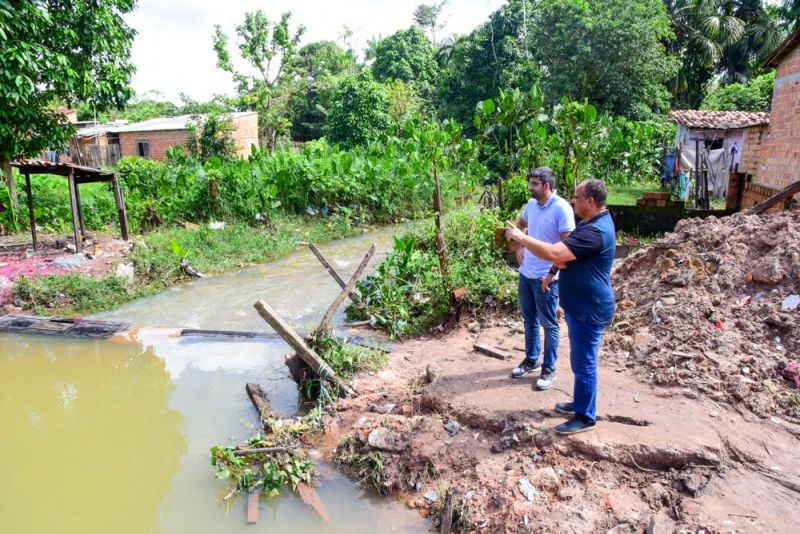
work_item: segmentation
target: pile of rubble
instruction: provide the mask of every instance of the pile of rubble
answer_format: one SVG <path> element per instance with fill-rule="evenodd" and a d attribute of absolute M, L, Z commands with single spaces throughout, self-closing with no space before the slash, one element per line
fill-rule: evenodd
<path fill-rule="evenodd" d="M 656 385 L 681 387 L 688 396 L 704 396 L 714 403 L 728 403 L 745 406 L 760 416 L 777 416 L 800 423 L 800 395 L 798 374 L 800 353 L 800 210 L 769 215 L 736 214 L 731 217 L 682 220 L 672 233 L 621 261 L 612 274 L 618 305 L 616 318 L 606 339 L 606 358 Z"/>

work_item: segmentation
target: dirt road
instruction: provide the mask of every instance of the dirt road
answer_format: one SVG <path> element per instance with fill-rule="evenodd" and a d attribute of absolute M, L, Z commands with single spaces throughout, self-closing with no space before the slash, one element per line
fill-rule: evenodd
<path fill-rule="evenodd" d="M 564 419 L 551 410 L 555 403 L 569 400 L 572 388 L 566 329 L 563 324 L 556 383 L 550 391 L 533 391 L 536 373 L 514 381 L 508 374 L 522 356 L 523 337 L 516 326 L 492 326 L 474 334 L 462 328 L 439 339 L 416 339 L 400 346 L 383 372 L 357 380 L 360 397 L 342 402 L 341 411 L 328 421 L 326 436 L 317 444 L 332 458 L 346 459 L 353 475 L 363 479 L 369 455 L 381 449 L 382 490 L 399 495 L 409 505 L 435 518 L 440 513 L 447 487 L 458 491 L 456 514 L 459 528 L 489 532 L 634 532 L 670 532 L 678 530 L 717 532 L 790 532 L 800 523 L 800 459 L 797 454 L 800 427 L 775 417 L 760 418 L 736 406 L 715 402 L 690 389 L 655 386 L 639 381 L 632 370 L 606 361 L 601 349 L 598 409 L 600 420 L 594 431 L 567 437 L 556 435 L 551 428 Z M 513 358 L 503 362 L 471 351 L 476 340 L 511 351 Z"/>

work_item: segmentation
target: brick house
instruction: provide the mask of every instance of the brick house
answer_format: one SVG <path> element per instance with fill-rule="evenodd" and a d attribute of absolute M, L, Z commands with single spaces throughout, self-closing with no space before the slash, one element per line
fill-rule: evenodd
<path fill-rule="evenodd" d="M 107 129 L 108 144 L 118 143 L 121 157 L 128 156 L 136 156 L 160 160 L 164 159 L 169 148 L 175 146 L 184 146 L 188 138 L 192 115 L 184 115 L 174 117 L 153 119 L 119 127 Z M 236 154 L 240 157 L 248 157 L 251 153 L 251 145 L 258 145 L 258 114 L 254 112 L 237 112 L 225 114 L 232 119 L 234 130 L 233 136 L 236 147 Z"/>
<path fill-rule="evenodd" d="M 742 208 L 747 208 L 771 196 L 776 192 L 800 179 L 800 45 L 800 27 L 799 25 L 765 62 L 765 66 L 776 68 L 774 92 L 772 100 L 769 125 L 760 125 L 747 128 L 745 132 L 745 146 L 736 180 L 732 176 L 727 205 L 737 205 Z M 773 209 L 779 210 L 784 207 L 779 205 Z"/>

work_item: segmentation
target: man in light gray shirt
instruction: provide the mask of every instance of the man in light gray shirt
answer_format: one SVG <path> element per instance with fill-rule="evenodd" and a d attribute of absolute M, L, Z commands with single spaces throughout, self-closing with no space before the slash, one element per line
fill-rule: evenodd
<path fill-rule="evenodd" d="M 542 390 L 550 388 L 556 374 L 556 363 L 559 340 L 559 330 L 557 310 L 559 300 L 558 271 L 551 263 L 538 258 L 521 246 L 517 251 L 517 260 L 520 266 L 519 299 L 524 320 L 525 334 L 525 358 L 511 373 L 513 378 L 520 378 L 540 367 L 542 372 L 536 382 L 536 388 Z M 528 187 L 532 198 L 525 207 L 517 226 L 535 239 L 549 243 L 556 243 L 565 239 L 575 229 L 574 212 L 569 203 L 555 193 L 555 176 L 549 167 L 541 167 L 529 172 Z M 544 329 L 544 340 L 543 361 L 539 361 L 542 348 L 540 327 Z"/>

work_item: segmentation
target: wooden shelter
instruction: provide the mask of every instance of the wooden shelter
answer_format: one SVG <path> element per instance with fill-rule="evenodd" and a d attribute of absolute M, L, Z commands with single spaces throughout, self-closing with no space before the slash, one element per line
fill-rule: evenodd
<path fill-rule="evenodd" d="M 83 246 L 82 240 L 85 236 L 86 232 L 80 198 L 79 185 L 96 182 L 110 182 L 112 185 L 121 228 L 122 238 L 127 241 L 129 237 L 128 232 L 127 215 L 124 202 L 123 195 L 114 172 L 76 165 L 69 163 L 57 163 L 35 160 L 23 160 L 12 163 L 26 179 L 27 200 L 34 251 L 38 244 L 33 200 L 32 196 L 31 179 L 31 174 L 48 174 L 66 177 L 69 187 L 70 201 L 73 225 L 73 231 L 76 250 L 81 253 Z"/>

